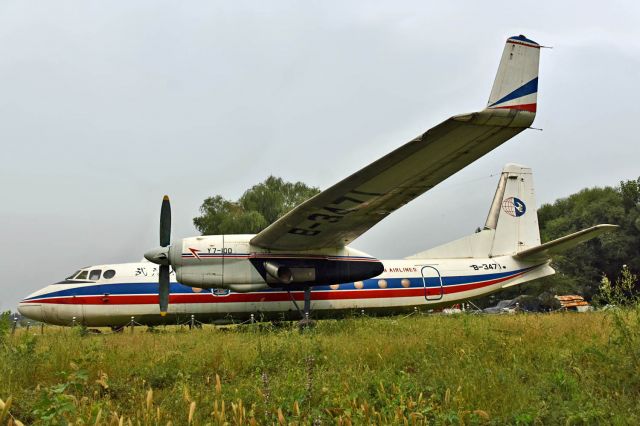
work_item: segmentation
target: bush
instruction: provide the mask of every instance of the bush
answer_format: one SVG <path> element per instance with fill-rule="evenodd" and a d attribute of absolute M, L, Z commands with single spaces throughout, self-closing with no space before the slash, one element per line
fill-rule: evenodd
<path fill-rule="evenodd" d="M 10 320 L 11 312 L 7 311 L 0 314 L 0 346 L 4 346 L 11 327 L 11 318 Z"/>

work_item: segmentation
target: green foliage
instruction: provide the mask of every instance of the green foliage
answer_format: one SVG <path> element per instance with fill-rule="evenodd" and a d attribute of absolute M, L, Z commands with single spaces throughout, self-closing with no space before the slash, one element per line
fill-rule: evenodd
<path fill-rule="evenodd" d="M 5 311 L 7 312 L 0 313 L 0 346 L 3 346 L 5 343 L 11 327 L 11 321 L 10 317 L 11 313 L 10 311 Z"/>
<path fill-rule="evenodd" d="M 84 393 L 84 391 L 89 379 L 87 371 L 80 369 L 76 364 L 72 363 L 70 373 L 64 372 L 58 373 L 63 382 L 40 389 L 40 395 L 34 407 L 32 414 L 34 418 L 39 424 L 46 425 L 70 424 L 77 414 L 78 397 L 76 395 Z"/>
<path fill-rule="evenodd" d="M 265 228 L 268 224 L 264 218 L 259 212 L 253 211 L 245 211 L 241 204 L 227 200 L 218 195 L 214 197 L 210 197 L 205 200 L 200 209 L 202 215 L 193 219 L 196 229 L 204 235 L 232 234 L 251 233 L 256 233 Z"/>
<path fill-rule="evenodd" d="M 599 292 L 594 299 L 601 305 L 612 305 L 621 306 L 630 305 L 634 306 L 640 303 L 640 283 L 637 276 L 630 271 L 627 265 L 623 265 L 622 272 L 613 284 L 606 275 L 602 277 Z"/>
<path fill-rule="evenodd" d="M 640 178 L 636 179 L 638 180 L 621 181 L 620 186 L 620 192 L 622 196 L 623 202 L 624 207 L 626 212 L 630 212 L 637 208 L 640 203 Z"/>
<path fill-rule="evenodd" d="M 578 293 L 590 300 L 597 292 L 602 274 L 616 278 L 625 263 L 631 271 L 640 271 L 640 179 L 623 181 L 615 188 L 610 187 L 585 189 L 566 198 L 560 199 L 551 204 L 545 204 L 538 211 L 542 242 L 549 241 L 597 224 L 606 223 L 619 225 L 621 229 L 603 235 L 578 246 L 555 258 L 552 265 L 558 273 L 524 288 L 532 293 L 545 288 L 556 293 Z"/>
<path fill-rule="evenodd" d="M 16 339 L 13 345 L 8 348 L 8 353 L 11 358 L 15 361 L 22 360 L 29 360 L 38 355 L 35 350 L 37 343 L 37 336 L 30 334 L 23 334 Z"/>
<path fill-rule="evenodd" d="M 155 389 L 163 389 L 171 386 L 178 382 L 180 382 L 184 375 L 184 369 L 179 368 L 179 352 L 170 352 L 165 355 L 161 361 L 152 364 L 148 366 L 149 368 L 144 372 L 150 386 Z"/>
<path fill-rule="evenodd" d="M 301 182 L 286 182 L 280 178 L 270 176 L 265 181 L 254 186 L 248 190 L 236 201 L 230 201 L 219 195 L 207 198 L 200 207 L 201 215 L 193 219 L 196 229 L 204 235 L 258 233 L 294 207 L 320 192 L 318 188 L 308 186 Z"/>
<path fill-rule="evenodd" d="M 640 375 L 640 289 L 638 277 L 634 274 L 624 265 L 619 278 L 613 284 L 607 277 L 603 276 L 599 292 L 596 299 L 601 304 L 608 305 L 606 312 L 613 326 L 610 342 L 618 347 L 620 351 L 627 354 L 620 362 L 617 367 L 637 376 Z M 628 307 L 623 310 L 619 307 Z"/>
<path fill-rule="evenodd" d="M 300 334 L 295 328 L 253 326 L 218 329 L 209 326 L 189 332 L 170 327 L 163 333 L 143 332 L 82 336 L 69 329 L 47 328 L 43 336 L 29 340 L 32 351 L 46 356 L 33 356 L 23 365 L 8 355 L 8 348 L 0 349 L 0 356 L 7 361 L 0 365 L 0 397 L 13 395 L 12 415 L 28 424 L 168 424 L 314 424 L 638 424 L 640 420 L 637 403 L 640 392 L 640 373 L 637 366 L 640 330 L 639 317 L 631 307 L 614 311 L 626 326 L 623 336 L 609 311 L 580 314 L 561 313 L 538 315 L 489 316 L 463 315 L 457 317 L 431 316 L 392 317 L 379 319 L 363 317 L 337 321 L 320 321 L 315 328 Z M 28 333 L 23 329 L 14 336 L 16 344 L 23 344 Z"/>

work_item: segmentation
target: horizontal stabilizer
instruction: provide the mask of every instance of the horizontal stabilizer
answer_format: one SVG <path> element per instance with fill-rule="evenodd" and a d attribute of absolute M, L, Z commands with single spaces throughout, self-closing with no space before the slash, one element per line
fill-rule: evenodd
<path fill-rule="evenodd" d="M 547 259 L 552 256 L 563 252 L 580 244 L 600 235 L 618 228 L 618 225 L 605 224 L 601 224 L 577 232 L 554 240 L 518 253 L 514 257 L 520 260 L 528 260 Z"/>

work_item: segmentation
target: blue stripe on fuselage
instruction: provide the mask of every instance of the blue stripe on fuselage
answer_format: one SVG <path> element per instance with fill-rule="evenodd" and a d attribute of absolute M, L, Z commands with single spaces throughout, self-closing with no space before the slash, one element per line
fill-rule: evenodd
<path fill-rule="evenodd" d="M 92 285 L 66 289 L 36 296 L 25 300 L 32 301 L 40 299 L 56 297 L 85 296 L 109 294 L 110 295 L 124 295 L 157 294 L 159 285 L 155 282 L 106 284 L 97 283 Z M 479 275 L 454 276 L 442 277 L 443 286 L 450 286 L 468 284 L 502 278 L 521 273 L 535 268 L 536 266 L 513 271 Z M 363 289 L 380 289 L 378 282 L 385 279 L 388 289 L 398 289 L 405 288 L 401 283 L 403 279 L 410 279 L 410 287 L 423 287 L 423 277 L 401 278 L 376 278 L 363 281 Z M 170 286 L 170 294 L 194 294 L 192 287 L 173 282 Z M 356 289 L 355 283 L 342 283 L 337 290 L 331 289 L 329 285 L 314 286 L 314 291 L 329 291 L 352 290 Z M 426 278 L 427 286 L 439 286 L 438 277 Z M 266 289 L 259 292 L 282 291 L 281 289 Z"/>

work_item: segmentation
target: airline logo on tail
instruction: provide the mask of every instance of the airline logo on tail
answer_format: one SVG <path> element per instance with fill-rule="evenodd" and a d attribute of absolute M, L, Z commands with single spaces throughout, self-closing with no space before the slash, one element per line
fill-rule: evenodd
<path fill-rule="evenodd" d="M 524 215 L 526 211 L 526 206 L 523 201 L 515 197 L 509 197 L 503 201 L 502 206 L 504 211 L 511 216 L 515 217 L 519 217 Z"/>

